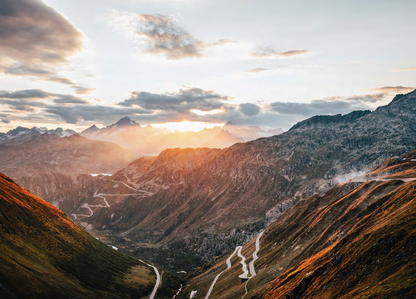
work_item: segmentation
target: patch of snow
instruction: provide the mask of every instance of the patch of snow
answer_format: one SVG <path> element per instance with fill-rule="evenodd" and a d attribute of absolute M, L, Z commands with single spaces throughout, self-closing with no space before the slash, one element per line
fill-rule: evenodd
<path fill-rule="evenodd" d="M 194 298 L 197 294 L 197 290 L 193 291 L 191 291 L 190 298 L 190 299 Z"/>
<path fill-rule="evenodd" d="M 106 176 L 112 176 L 112 174 L 104 173 L 100 173 L 98 174 L 89 174 L 94 177 L 101 175 Z"/>
<path fill-rule="evenodd" d="M 112 245 L 107 245 L 113 248 L 111 249 L 118 250 L 118 248 L 117 247 Z"/>
<path fill-rule="evenodd" d="M 28 131 L 22 131 L 18 132 L 15 136 L 11 135 L 7 135 L 5 136 L 9 138 L 7 139 L 13 139 L 21 136 L 26 134 Z"/>
<path fill-rule="evenodd" d="M 68 137 L 74 135 L 72 134 L 69 132 L 68 131 L 68 130 L 62 132 L 62 137 Z"/>

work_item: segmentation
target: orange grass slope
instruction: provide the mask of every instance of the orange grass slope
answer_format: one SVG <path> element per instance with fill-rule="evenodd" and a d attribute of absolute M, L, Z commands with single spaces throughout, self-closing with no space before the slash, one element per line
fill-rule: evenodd
<path fill-rule="evenodd" d="M 267 298 L 416 298 L 415 293 L 412 287 L 416 277 L 414 248 L 416 244 L 416 224 L 414 200 L 416 196 L 416 181 L 408 181 L 416 172 L 415 151 L 396 159 L 391 159 L 370 171 L 371 175 L 365 176 L 359 180 L 336 185 L 323 196 L 316 194 L 302 200 L 283 214 L 266 229 L 260 241 L 261 248 L 255 266 L 257 273 L 246 285 L 248 292 L 244 299 Z M 207 288 L 217 273 L 224 268 L 224 259 L 220 259 L 197 272 L 188 282 L 183 292 L 186 296 L 191 290 L 199 290 L 195 299 L 204 298 Z M 241 298 L 245 287 L 236 277 L 230 269 L 222 274 L 209 298 Z M 250 256 L 249 250 L 254 241 L 244 245 L 243 252 Z"/>
<path fill-rule="evenodd" d="M 6 176 L 0 173 L 0 298 L 141 298 L 151 293 L 155 280 L 155 276 L 152 270 L 141 264 L 136 260 L 112 249 L 94 238 L 74 223 L 61 211 L 25 190 L 21 188 Z M 140 273 L 140 277 L 132 277 L 132 273 Z"/>
<path fill-rule="evenodd" d="M 351 223 L 345 225 L 347 233 L 342 237 L 332 243 L 327 241 L 323 249 L 295 265 L 270 283 L 260 298 L 416 298 L 416 290 L 414 286 L 416 282 L 416 257 L 415 253 L 416 241 L 416 180 L 402 184 L 397 188 L 383 196 L 361 211 L 357 211 L 356 217 L 351 218 Z M 393 182 L 384 182 L 383 184 L 390 184 Z M 371 196 L 370 192 L 367 196 Z"/>

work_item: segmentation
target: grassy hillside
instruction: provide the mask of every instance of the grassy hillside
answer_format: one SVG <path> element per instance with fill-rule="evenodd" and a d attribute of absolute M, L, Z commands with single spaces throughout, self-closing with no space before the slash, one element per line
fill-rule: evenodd
<path fill-rule="evenodd" d="M 363 176 L 347 183 L 337 185 L 322 196 L 316 194 L 301 201 L 285 213 L 266 229 L 260 241 L 261 247 L 255 266 L 257 273 L 247 284 L 241 283 L 238 277 L 242 272 L 241 259 L 235 256 L 231 259 L 232 267 L 223 273 L 215 285 L 210 297 L 219 299 L 242 298 L 248 289 L 244 299 L 265 298 L 305 299 L 314 298 L 416 298 L 416 292 L 413 287 L 416 281 L 416 257 L 413 252 L 416 245 L 416 179 L 416 151 L 398 158 L 389 159 Z M 186 285 L 181 298 L 185 298 L 193 290 L 199 290 L 194 299 L 204 298 L 216 275 L 226 269 L 225 262 L 230 253 L 196 271 Z M 254 240 L 244 246 L 242 252 L 249 262 L 254 249 Z"/>
<path fill-rule="evenodd" d="M 133 258 L 116 251 L 95 239 L 74 223 L 62 212 L 46 202 L 21 188 L 4 175 L 0 174 L 0 298 L 140 298 L 145 297 L 152 291 L 156 279 L 153 271 Z"/>

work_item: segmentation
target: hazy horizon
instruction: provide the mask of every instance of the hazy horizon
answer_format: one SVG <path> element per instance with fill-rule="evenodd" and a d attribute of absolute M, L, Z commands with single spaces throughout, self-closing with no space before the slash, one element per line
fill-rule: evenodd
<path fill-rule="evenodd" d="M 335 3 L 325 0 L 314 3 L 307 1 L 288 2 L 282 1 L 264 1 L 256 2 L 232 0 L 225 2 L 203 0 L 145 1 L 106 1 L 22 0 L 16 1 L 6 0 L 0 4 L 0 77 L 0 131 L 7 131 L 18 126 L 63 127 L 80 131 L 94 124 L 105 127 L 126 115 L 143 125 L 164 126 L 172 122 L 181 127 L 185 121 L 191 130 L 194 122 L 205 123 L 207 127 L 233 122 L 240 125 L 287 129 L 296 123 L 317 114 L 345 114 L 355 110 L 374 109 L 391 101 L 395 94 L 410 92 L 415 89 L 416 59 L 413 54 L 416 47 L 416 42 L 409 38 L 416 23 L 411 13 L 416 9 L 416 3 L 408 1 L 343 1 Z"/>

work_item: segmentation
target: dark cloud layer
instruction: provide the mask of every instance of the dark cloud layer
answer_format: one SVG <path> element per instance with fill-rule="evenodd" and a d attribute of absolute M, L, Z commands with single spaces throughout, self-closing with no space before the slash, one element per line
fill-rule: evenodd
<path fill-rule="evenodd" d="M 69 63 L 68 58 L 78 51 L 82 49 L 82 34 L 63 16 L 42 1 L 36 0 L 1 0 L 0 5 L 0 71 L 10 75 L 32 77 L 43 80 L 69 85 L 76 89 L 81 88 L 81 92 L 85 88 L 67 78 L 57 75 L 57 68 L 61 66 Z"/>
<path fill-rule="evenodd" d="M 63 95 L 50 93 L 40 90 L 0 91 L 0 118 L 4 123 L 13 120 L 40 122 L 44 117 L 52 122 L 64 122 L 74 124 L 81 122 L 116 122 L 120 117 L 129 116 L 142 123 L 153 123 L 176 122 L 186 120 L 213 123 L 224 123 L 228 121 L 243 125 L 256 125 L 288 128 L 297 122 L 314 115 L 335 114 L 346 114 L 354 110 L 362 110 L 371 109 L 373 104 L 393 96 L 388 92 L 347 97 L 331 97 L 315 100 L 309 103 L 291 102 L 276 102 L 262 106 L 250 103 L 233 104 L 230 97 L 198 88 L 184 88 L 174 93 L 157 94 L 146 92 L 133 92 L 129 98 L 115 105 L 94 105 L 81 98 L 70 95 Z M 389 91 L 389 88 L 383 87 L 373 90 L 380 90 Z M 198 110 L 212 113 L 197 113 L 193 110 Z"/>
<path fill-rule="evenodd" d="M 256 115 L 260 113 L 260 107 L 257 105 L 250 103 L 239 104 L 239 110 L 245 115 L 251 117 Z"/>
<path fill-rule="evenodd" d="M 355 110 L 363 110 L 370 109 L 368 104 L 377 102 L 385 99 L 388 95 L 388 93 L 380 93 L 376 94 L 372 94 L 348 97 L 330 97 L 313 101 L 309 103 L 289 102 L 275 102 L 270 104 L 270 110 L 282 114 L 289 114 L 301 115 L 305 117 L 310 117 L 315 115 L 338 114 L 345 114 Z"/>
<path fill-rule="evenodd" d="M 225 100 L 230 100 L 230 98 L 216 94 L 212 91 L 207 91 L 197 88 L 190 88 L 188 89 L 180 89 L 177 93 L 163 94 L 154 94 L 146 92 L 133 92 L 130 99 L 128 99 L 118 104 L 118 105 L 127 107 L 138 106 L 144 109 L 151 110 L 176 111 L 177 112 L 184 113 L 190 110 L 194 109 L 206 111 L 223 108 Z"/>
<path fill-rule="evenodd" d="M 14 91 L 13 92 L 7 91 L 0 91 L 0 104 L 8 107 L 13 111 L 23 111 L 34 112 L 36 108 L 42 108 L 47 107 L 48 100 L 58 104 L 66 105 L 69 104 L 80 104 L 84 105 L 89 103 L 83 99 L 76 97 L 72 95 L 66 95 L 51 93 L 38 89 L 32 89 L 28 90 Z"/>

